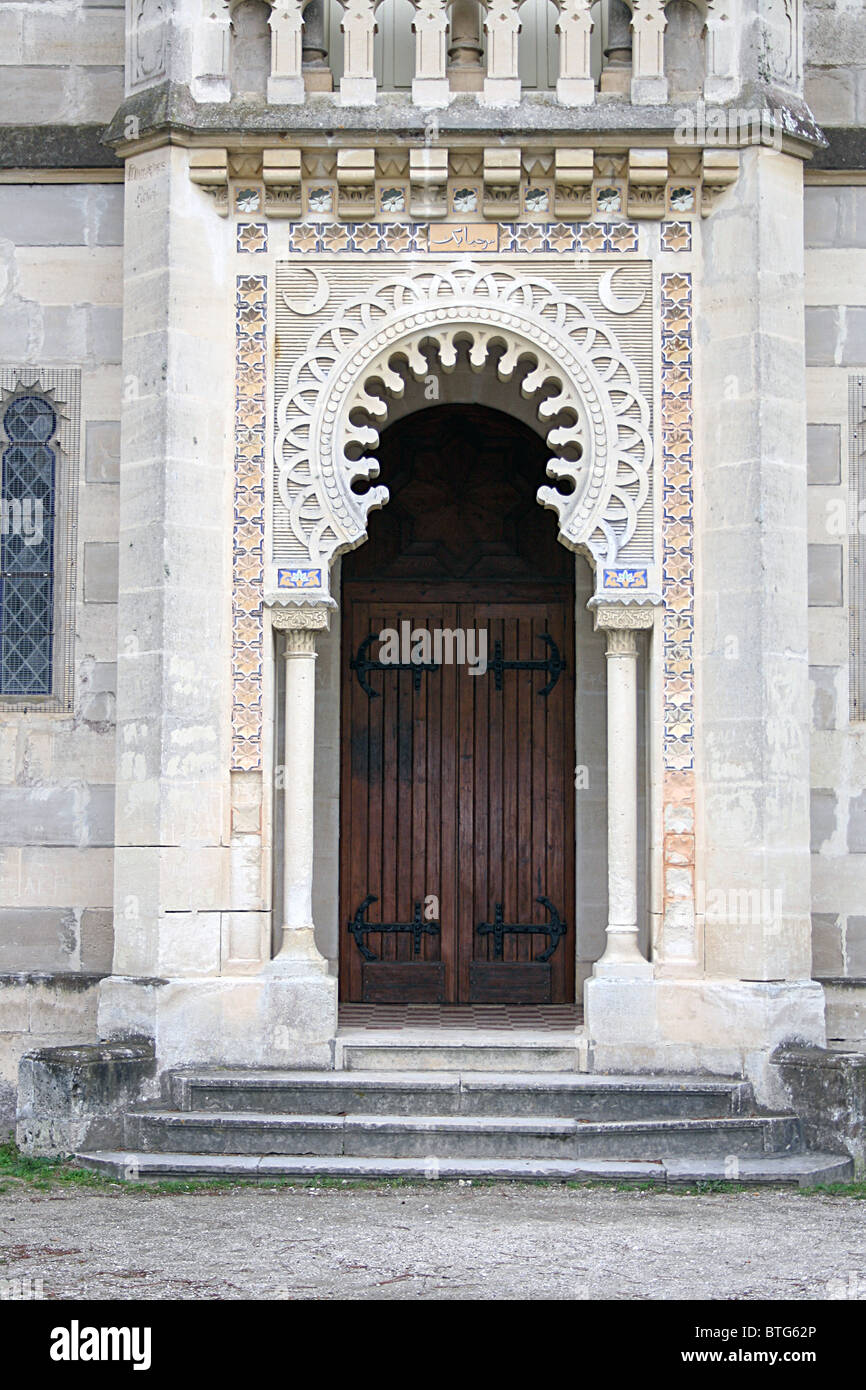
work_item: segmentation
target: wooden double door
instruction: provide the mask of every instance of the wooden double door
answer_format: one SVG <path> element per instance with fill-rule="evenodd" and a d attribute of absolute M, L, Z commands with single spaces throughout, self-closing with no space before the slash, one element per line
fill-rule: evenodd
<path fill-rule="evenodd" d="M 390 502 L 369 517 L 368 542 L 342 559 L 341 892 L 341 998 L 358 1002 L 571 1002 L 574 998 L 574 557 L 558 543 L 555 517 L 536 502 L 548 455 L 540 435 L 512 417 L 484 407 L 440 405 L 411 414 L 383 431 L 377 453 Z"/>
<path fill-rule="evenodd" d="M 468 600 L 456 596 L 466 587 L 426 586 L 424 596 L 396 598 L 388 585 L 345 585 L 343 623 L 341 875 L 341 997 L 349 1002 L 556 1003 L 574 999 L 574 781 L 573 606 L 569 592 L 531 597 L 528 592 Z"/>

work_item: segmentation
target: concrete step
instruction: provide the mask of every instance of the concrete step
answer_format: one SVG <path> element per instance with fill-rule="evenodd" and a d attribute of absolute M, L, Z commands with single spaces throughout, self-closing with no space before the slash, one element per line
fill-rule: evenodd
<path fill-rule="evenodd" d="M 612 1076 L 582 1073 L 450 1073 L 332 1072 L 225 1069 L 188 1069 L 172 1073 L 171 1105 L 184 1111 L 249 1111 L 301 1115 L 381 1114 L 390 1115 L 464 1115 L 553 1117 L 600 1121 L 675 1118 L 694 1119 L 748 1114 L 754 1109 L 751 1085 L 739 1079 L 662 1076 Z"/>
<path fill-rule="evenodd" d="M 578 1072 L 586 1067 L 587 1042 L 582 1030 L 548 1031 L 542 1035 L 527 1029 L 525 1034 L 520 1031 L 437 1030 L 429 1035 L 402 1029 L 397 1032 L 367 1030 L 343 1031 L 337 1037 L 336 1064 L 339 1069 L 369 1072 L 468 1071 L 497 1072 Z"/>
<path fill-rule="evenodd" d="M 789 1115 L 589 1121 L 566 1117 L 461 1115 L 351 1114 L 278 1114 L 266 1112 L 140 1110 L 127 1115 L 126 1142 L 133 1149 L 149 1152 L 183 1152 L 193 1154 L 256 1154 L 420 1158 L 433 1154 L 440 1158 L 577 1159 L 584 1157 L 662 1160 L 674 1156 L 730 1156 L 799 1152 L 801 1145 L 800 1121 Z"/>
<path fill-rule="evenodd" d="M 751 1185 L 791 1185 L 803 1187 L 851 1180 L 854 1171 L 851 1159 L 817 1153 L 791 1155 L 747 1156 L 737 1159 L 682 1157 L 651 1162 L 616 1159 L 475 1159 L 327 1157 L 269 1156 L 226 1154 L 149 1153 L 131 1150 L 78 1153 L 75 1157 L 85 1167 L 113 1178 L 142 1181 L 174 1179 L 243 1179 L 257 1181 L 328 1179 L 336 1181 L 369 1181 L 379 1179 L 426 1180 L 485 1180 L 637 1183 L 664 1186 L 735 1180 Z"/>

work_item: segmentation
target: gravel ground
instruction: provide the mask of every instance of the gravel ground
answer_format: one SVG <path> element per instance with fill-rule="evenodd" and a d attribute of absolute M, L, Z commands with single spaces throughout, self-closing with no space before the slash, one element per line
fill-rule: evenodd
<path fill-rule="evenodd" d="M 0 1196 L 0 1279 L 41 1277 L 45 1299 L 291 1300 L 660 1299 L 866 1299 L 866 1201 L 783 1192 L 693 1194 L 446 1183 L 411 1187 L 250 1189 L 184 1194 L 15 1189 Z"/>

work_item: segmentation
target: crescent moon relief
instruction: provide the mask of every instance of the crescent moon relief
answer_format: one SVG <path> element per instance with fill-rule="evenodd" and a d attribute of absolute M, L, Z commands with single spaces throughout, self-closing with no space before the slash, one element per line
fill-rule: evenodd
<path fill-rule="evenodd" d="M 500 380 L 507 381 L 525 358 L 529 371 L 520 373 L 520 384 L 537 403 L 538 418 L 548 422 L 549 484 L 538 489 L 539 503 L 557 512 L 561 539 L 570 548 L 584 548 L 599 561 L 612 564 L 634 534 L 649 492 L 652 461 L 651 406 L 642 391 L 637 368 L 607 328 L 581 300 L 561 293 L 545 278 L 523 279 L 506 268 L 495 272 L 468 262 L 446 269 L 414 271 L 381 279 L 313 333 L 305 354 L 295 362 L 277 406 L 274 446 L 274 562 L 308 563 L 327 570 L 335 553 L 357 546 L 365 537 L 368 512 L 387 503 L 387 490 L 380 485 L 358 495 L 352 484 L 376 476 L 377 464 L 369 455 L 387 418 L 388 398 L 401 392 L 405 370 L 420 380 L 429 369 L 425 344 L 435 344 L 439 370 L 447 371 L 457 360 L 458 340 L 467 339 L 472 367 L 493 366 Z M 618 297 L 610 272 L 599 281 L 596 291 L 608 312 L 632 313 L 647 297 Z M 281 298 L 290 312 L 312 312 L 308 304 L 284 293 Z M 568 494 L 555 485 L 560 479 L 572 482 Z"/>
<path fill-rule="evenodd" d="M 599 298 L 602 304 L 609 312 L 619 315 L 625 315 L 636 311 L 644 303 L 645 291 L 641 291 L 639 295 L 630 297 L 617 296 L 613 288 L 613 279 L 616 273 L 624 267 L 618 266 L 606 272 L 600 279 L 598 289 Z"/>
<path fill-rule="evenodd" d="M 287 308 L 292 312 L 300 316 L 311 316 L 321 311 L 327 304 L 330 294 L 330 287 L 326 278 L 322 272 L 311 267 L 303 267 L 307 272 L 313 276 L 316 283 L 316 289 L 312 299 L 305 301 L 292 299 L 284 291 L 282 297 Z"/>

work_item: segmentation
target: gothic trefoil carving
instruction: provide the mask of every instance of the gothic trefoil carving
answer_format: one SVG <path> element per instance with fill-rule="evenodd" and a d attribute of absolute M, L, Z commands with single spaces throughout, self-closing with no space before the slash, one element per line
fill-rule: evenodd
<path fill-rule="evenodd" d="M 128 89 L 132 91 L 162 79 L 166 74 L 166 0 L 133 0 L 132 6 L 127 5 L 127 75 Z"/>

